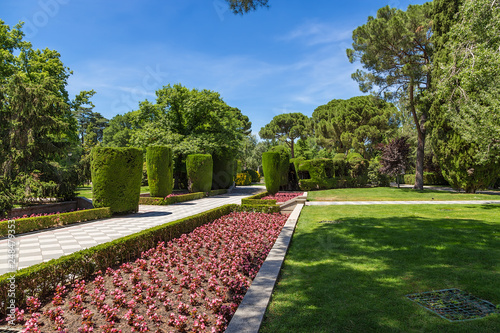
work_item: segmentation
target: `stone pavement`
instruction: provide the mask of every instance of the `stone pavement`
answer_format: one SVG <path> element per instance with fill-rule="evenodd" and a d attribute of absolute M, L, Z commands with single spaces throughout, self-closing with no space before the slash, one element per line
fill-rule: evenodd
<path fill-rule="evenodd" d="M 480 204 L 484 205 L 489 204 L 500 204 L 500 200 L 478 200 L 444 201 L 440 201 L 434 200 L 432 201 L 312 201 L 306 202 L 306 206 L 316 206 L 339 205 L 403 205 L 438 204 L 445 204 L 449 205 L 458 204 Z"/>
<path fill-rule="evenodd" d="M 19 235 L 15 237 L 17 255 L 16 262 L 18 270 L 29 266 L 75 252 L 156 226 L 200 213 L 227 204 L 240 204 L 242 198 L 252 195 L 265 190 L 265 186 L 242 186 L 234 189 L 231 193 L 165 206 L 140 205 L 138 213 L 69 225 L 64 227 L 45 230 Z M 0 275 L 9 272 L 7 257 L 8 251 L 8 240 L 4 237 L 0 242 Z"/>

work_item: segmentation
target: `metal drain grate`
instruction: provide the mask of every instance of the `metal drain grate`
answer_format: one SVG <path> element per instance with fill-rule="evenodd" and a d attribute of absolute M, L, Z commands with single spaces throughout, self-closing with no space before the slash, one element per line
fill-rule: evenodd
<path fill-rule="evenodd" d="M 450 321 L 462 321 L 479 319 L 485 317 L 490 314 L 499 312 L 495 305 L 487 301 L 478 298 L 460 289 L 453 288 L 451 289 L 447 289 L 406 295 L 406 297 L 441 317 Z"/>

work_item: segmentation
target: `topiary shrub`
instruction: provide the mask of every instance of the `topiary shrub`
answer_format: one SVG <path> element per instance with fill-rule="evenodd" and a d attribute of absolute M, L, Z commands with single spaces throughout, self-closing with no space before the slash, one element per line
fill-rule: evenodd
<path fill-rule="evenodd" d="M 287 149 L 283 146 L 276 146 L 271 149 L 272 152 L 276 152 L 280 154 L 279 174 L 280 180 L 280 186 L 285 187 L 288 185 L 288 176 L 290 165 L 290 155 Z M 287 188 L 283 188 L 284 191 Z"/>
<path fill-rule="evenodd" d="M 213 156 L 213 166 L 212 185 L 212 189 L 216 190 L 217 189 L 227 189 L 233 184 L 234 172 L 234 168 L 235 162 L 232 158 L 228 157 Z"/>
<path fill-rule="evenodd" d="M 260 182 L 260 177 L 259 172 L 251 169 L 246 169 L 242 172 L 249 174 L 251 178 L 251 182 Z"/>
<path fill-rule="evenodd" d="M 112 213 L 122 213 L 137 212 L 140 193 L 143 161 L 143 154 L 142 150 L 135 148 L 121 148 L 97 147 L 92 150 L 91 167 L 91 171 L 93 187 L 93 204 L 95 208 L 110 207 Z"/>
<path fill-rule="evenodd" d="M 280 173 L 280 154 L 276 152 L 266 152 L 262 154 L 262 162 L 265 180 L 266 190 L 271 194 L 276 194 L 279 190 L 281 178 Z"/>
<path fill-rule="evenodd" d="M 147 148 L 146 153 L 146 157 L 148 180 L 150 195 L 152 197 L 164 197 L 172 193 L 173 187 L 173 168 L 172 151 L 170 147 L 166 146 L 152 146 Z"/>
<path fill-rule="evenodd" d="M 213 163 L 212 155 L 208 154 L 192 154 L 187 156 L 186 161 L 186 166 L 188 181 L 188 188 L 189 192 L 210 192 L 212 185 Z"/>
<path fill-rule="evenodd" d="M 251 177 L 249 173 L 244 172 L 242 173 L 238 173 L 236 177 L 235 184 L 238 186 L 245 186 L 250 185 L 252 181 Z"/>
<path fill-rule="evenodd" d="M 344 154 L 336 154 L 333 158 L 333 163 L 336 177 L 345 177 L 349 176 L 349 167 L 348 163 Z"/>
<path fill-rule="evenodd" d="M 368 178 L 368 163 L 359 153 L 351 152 L 347 155 L 346 159 L 349 166 L 349 176 L 357 180 L 355 186 L 362 186 L 367 184 Z"/>
<path fill-rule="evenodd" d="M 334 165 L 332 159 L 315 159 L 311 160 L 304 160 L 298 162 L 298 173 L 299 177 L 303 177 L 299 180 L 300 189 L 306 191 L 316 189 L 326 189 L 336 187 L 336 182 L 334 178 Z"/>

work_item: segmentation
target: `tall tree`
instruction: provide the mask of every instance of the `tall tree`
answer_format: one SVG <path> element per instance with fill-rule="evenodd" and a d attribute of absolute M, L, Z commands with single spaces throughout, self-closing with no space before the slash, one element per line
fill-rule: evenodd
<path fill-rule="evenodd" d="M 451 19 L 446 20 L 439 33 L 434 38 L 439 48 L 434 61 L 439 64 L 434 70 L 435 84 L 434 94 L 435 100 L 432 109 L 432 143 L 445 177 L 454 187 L 463 188 L 469 193 L 492 184 L 500 171 L 500 86 L 500 77 L 498 69 L 500 68 L 500 2 L 496 0 L 462 0 L 457 14 Z M 449 18 L 451 14 L 446 6 L 440 11 L 436 9 L 435 18 Z M 458 6 L 458 1 L 454 1 L 453 10 Z"/>
<path fill-rule="evenodd" d="M 71 73 L 63 64 L 57 51 L 46 49 L 42 50 L 34 49 L 29 42 L 23 41 L 22 24 L 18 24 L 12 29 L 0 20 L 0 43 L 2 47 L 0 67 L 0 145 L 1 178 L 3 182 L 10 182 L 17 192 L 19 201 L 40 197 L 51 196 L 68 198 L 72 196 L 74 188 L 68 178 L 70 171 L 64 166 L 69 148 L 77 141 L 76 122 L 71 113 L 66 87 L 68 78 Z"/>
<path fill-rule="evenodd" d="M 395 99 L 403 95 L 407 96 L 409 103 L 409 108 L 414 120 L 418 135 L 415 189 L 423 189 L 424 152 L 426 131 L 425 122 L 427 121 L 429 105 L 421 97 L 431 84 L 431 60 L 433 52 L 433 47 L 430 40 L 432 19 L 432 3 L 426 3 L 422 5 L 410 5 L 406 12 L 387 6 L 378 10 L 376 19 L 370 16 L 366 24 L 355 29 L 353 33 L 353 49 L 347 49 L 347 55 L 351 63 L 358 59 L 369 72 L 359 70 L 351 76 L 359 83 L 360 89 L 364 92 L 372 91 L 373 86 L 379 87 L 379 93 L 384 93 L 385 98 Z"/>
<path fill-rule="evenodd" d="M 377 144 L 381 142 L 385 136 L 393 136 L 398 124 L 398 111 L 393 104 L 372 96 L 360 96 L 345 100 L 341 100 L 335 99 L 324 105 L 318 107 L 312 114 L 312 121 L 314 128 L 315 135 L 319 140 L 319 144 L 330 151 L 334 151 L 338 153 L 345 153 L 351 149 L 354 149 L 366 158 L 370 158 Z"/>
<path fill-rule="evenodd" d="M 264 139 L 276 139 L 280 141 L 285 142 L 290 149 L 292 158 L 295 158 L 294 151 L 295 140 L 299 138 L 305 138 L 308 133 L 308 128 L 309 118 L 301 113 L 291 113 L 287 114 L 281 114 L 274 117 L 270 123 L 261 128 L 259 132 L 259 136 Z"/>

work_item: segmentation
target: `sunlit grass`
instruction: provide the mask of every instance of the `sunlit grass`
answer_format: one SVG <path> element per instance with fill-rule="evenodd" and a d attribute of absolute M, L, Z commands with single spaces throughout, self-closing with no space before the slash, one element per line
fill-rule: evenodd
<path fill-rule="evenodd" d="M 428 190 L 419 191 L 408 188 L 377 187 L 375 188 L 352 188 L 336 189 L 317 191 L 312 191 L 308 192 L 308 200 L 329 201 L 422 201 L 427 200 L 429 201 L 436 200 L 500 200 L 500 195 L 478 194 L 471 194 L 455 192 Z"/>
<path fill-rule="evenodd" d="M 500 205 L 476 206 L 407 205 L 401 206 L 355 206 L 309 206 L 304 208 L 298 224 L 278 282 L 260 332 L 500 332 L 500 315 L 494 315 L 484 319 L 458 323 L 451 323 L 433 314 L 408 300 L 405 295 L 419 292 L 451 288 L 459 288 L 495 304 L 500 303 Z M 336 221 L 336 223 L 326 223 L 321 221 Z"/>

